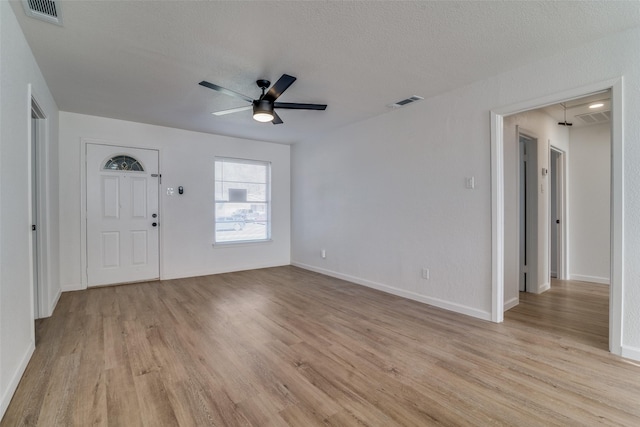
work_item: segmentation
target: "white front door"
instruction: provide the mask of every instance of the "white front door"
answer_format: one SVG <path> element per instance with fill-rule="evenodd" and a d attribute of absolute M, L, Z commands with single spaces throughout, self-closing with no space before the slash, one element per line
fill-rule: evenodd
<path fill-rule="evenodd" d="M 159 279 L 159 219 L 158 198 L 159 194 L 158 161 L 158 150 L 140 149 L 94 144 L 87 144 L 86 159 L 87 243 L 87 286 L 93 286 Z"/>

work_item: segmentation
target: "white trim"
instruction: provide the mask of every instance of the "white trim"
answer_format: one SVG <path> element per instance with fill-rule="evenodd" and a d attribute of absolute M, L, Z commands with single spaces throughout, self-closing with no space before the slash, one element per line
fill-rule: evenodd
<path fill-rule="evenodd" d="M 423 303 L 454 312 L 480 319 L 490 321 L 492 320 L 491 313 L 466 306 L 418 294 L 413 292 L 400 289 L 380 283 L 333 271 L 297 262 L 292 262 L 291 265 L 311 271 L 351 282 L 360 285 L 405 298 Z"/>
<path fill-rule="evenodd" d="M 81 256 L 81 288 L 68 289 L 69 285 L 61 285 L 61 289 L 64 293 L 69 290 L 79 290 L 88 288 L 88 281 L 87 272 L 88 268 L 87 253 L 87 237 L 86 198 L 86 170 L 87 146 L 92 140 L 81 138 L 80 145 L 80 167 L 81 165 L 79 184 L 80 198 L 80 202 L 81 248 L 80 252 Z"/>
<path fill-rule="evenodd" d="M 38 311 L 33 313 L 36 319 L 47 317 L 46 312 L 50 304 L 48 299 L 52 281 L 49 272 L 50 259 L 48 247 L 50 240 L 49 234 L 51 229 L 50 210 L 48 200 L 50 195 L 48 173 L 49 154 L 48 150 L 49 120 L 44 109 L 38 101 L 39 97 L 36 91 L 30 86 L 30 107 L 28 137 L 29 141 L 29 162 L 32 162 L 31 148 L 32 144 L 32 114 L 37 115 L 36 124 L 37 129 L 36 138 L 35 166 L 36 172 L 36 190 L 35 198 L 37 202 L 35 218 L 31 217 L 31 224 L 36 224 L 36 252 L 37 290 L 36 301 Z M 33 181 L 29 183 L 30 194 L 33 187 Z M 33 178 L 33 171 L 30 171 L 29 179 Z M 30 195 L 30 204 L 35 195 Z M 30 215 L 33 211 L 32 206 L 30 206 Z M 32 270 L 34 260 L 31 258 Z M 35 278 L 32 276 L 32 286 Z M 31 254 L 33 254 L 33 248 L 31 248 Z"/>
<path fill-rule="evenodd" d="M 551 286 L 550 282 L 546 282 L 542 284 L 540 284 L 537 288 L 537 294 L 540 294 L 547 291 L 551 288 Z"/>
<path fill-rule="evenodd" d="M 35 350 L 35 346 L 34 341 L 31 341 L 28 346 L 27 350 L 20 363 L 7 385 L 5 392 L 0 402 L 0 419 L 5 413 L 18 386 L 20 381 Z"/>
<path fill-rule="evenodd" d="M 612 155 L 611 162 L 611 263 L 609 337 L 609 350 L 615 354 L 622 354 L 623 322 L 622 318 L 624 307 L 623 295 L 624 291 L 624 131 L 623 120 L 624 114 L 623 105 L 623 77 L 612 83 L 611 149 Z"/>
<path fill-rule="evenodd" d="M 553 151 L 559 154 L 558 159 L 556 178 L 557 188 L 556 214 L 559 216 L 561 233 L 557 235 L 557 272 L 550 272 L 551 276 L 555 273 L 555 277 L 561 280 L 568 280 L 568 254 L 569 250 L 568 245 L 568 226 L 567 221 L 569 208 L 567 199 L 568 193 L 568 153 L 565 151 L 555 146 L 550 142 L 549 147 L 550 153 Z M 554 219 L 550 217 L 549 225 L 551 228 Z M 551 191 L 548 192 L 550 198 Z"/>
<path fill-rule="evenodd" d="M 170 273 L 166 274 L 161 280 L 171 280 L 185 278 L 199 277 L 206 276 L 229 273 L 253 270 L 286 266 L 291 265 L 288 263 L 266 263 L 257 265 L 253 264 L 245 266 L 237 266 L 229 268 L 224 268 L 212 270 L 194 270 L 186 272 L 181 272 L 172 274 Z"/>
<path fill-rule="evenodd" d="M 606 277 L 601 277 L 585 275 L 573 274 L 571 274 L 569 280 L 575 281 L 579 281 L 595 283 L 609 285 L 610 283 L 610 278 Z"/>
<path fill-rule="evenodd" d="M 502 323 L 504 316 L 504 178 L 504 149 L 503 116 L 491 111 L 491 183 L 492 215 L 492 302 L 491 321 L 498 323 Z"/>
<path fill-rule="evenodd" d="M 28 216 L 29 228 L 38 219 L 33 217 L 33 201 L 34 197 L 33 192 L 33 157 L 32 148 L 33 144 L 32 125 L 32 117 L 34 101 L 32 84 L 28 84 L 27 93 L 28 98 L 27 123 L 27 181 Z M 40 312 L 41 305 L 38 296 L 34 293 L 35 281 L 34 273 L 33 240 L 33 233 L 30 229 L 27 234 L 28 238 L 28 251 L 29 279 L 30 311 L 30 319 L 35 320 L 39 313 L 36 313 L 35 304 Z M 31 340 L 35 343 L 35 327 L 31 327 Z M 39 264 L 35 266 L 39 271 Z"/>
<path fill-rule="evenodd" d="M 216 242 L 212 243 L 212 247 L 220 249 L 218 248 L 237 246 L 248 246 L 259 245 L 267 243 L 269 244 L 274 242 L 270 237 L 269 239 L 248 240 L 226 241 Z"/>
<path fill-rule="evenodd" d="M 56 294 L 56 295 L 49 306 L 45 317 L 49 317 L 52 316 L 54 311 L 61 296 L 62 292 L 59 288 Z"/>
<path fill-rule="evenodd" d="M 519 297 L 515 297 L 507 301 L 505 301 L 504 307 L 504 311 L 507 311 L 516 306 L 519 305 Z"/>
<path fill-rule="evenodd" d="M 540 184 L 538 180 L 538 173 L 528 166 L 524 183 L 529 183 L 523 194 L 521 194 L 523 182 L 522 177 L 523 169 L 523 148 L 526 152 L 526 142 L 524 149 L 521 145 L 521 139 L 529 140 L 536 149 L 531 152 L 527 152 L 527 165 L 535 160 L 537 166 L 541 164 L 538 154 L 540 140 L 538 134 L 516 124 L 516 141 L 519 153 L 517 173 L 516 177 L 518 196 L 517 210 L 518 214 L 518 248 L 520 252 L 518 258 L 518 290 L 534 293 L 540 293 L 538 283 L 541 279 L 539 273 L 540 259 L 538 255 L 540 251 L 539 240 L 541 219 L 538 214 L 540 204 L 539 201 L 538 188 Z M 523 207 L 521 198 L 525 193 L 531 200 L 524 201 L 527 208 L 525 213 L 527 220 L 523 222 Z M 526 191 L 532 189 L 528 174 L 533 174 L 534 178 L 533 191 Z M 524 254 L 527 254 L 527 265 L 524 264 Z M 527 238 L 519 239 L 523 232 Z M 526 271 L 526 282 L 523 275 L 523 270 Z M 549 233 L 550 229 L 545 231 Z"/>
<path fill-rule="evenodd" d="M 503 264 L 504 260 L 504 192 L 503 183 L 504 179 L 503 158 L 504 154 L 503 137 L 503 116 L 540 108 L 578 98 L 591 93 L 612 89 L 612 140 L 611 195 L 611 276 L 609 322 L 609 348 L 612 353 L 620 355 L 622 350 L 623 321 L 622 323 L 624 280 L 624 203 L 623 192 L 624 188 L 623 117 L 623 77 L 619 77 L 531 100 L 491 110 L 491 162 L 492 184 L 492 308 L 491 319 L 495 322 L 502 322 L 504 307 L 503 295 L 504 289 Z"/>
<path fill-rule="evenodd" d="M 79 284 L 73 284 L 61 285 L 61 292 L 66 292 L 77 291 L 87 289 L 87 288 L 86 284 L 81 283 Z"/>
<path fill-rule="evenodd" d="M 630 359 L 638 361 L 640 361 L 640 348 L 623 345 L 622 344 L 621 349 L 620 356 Z"/>

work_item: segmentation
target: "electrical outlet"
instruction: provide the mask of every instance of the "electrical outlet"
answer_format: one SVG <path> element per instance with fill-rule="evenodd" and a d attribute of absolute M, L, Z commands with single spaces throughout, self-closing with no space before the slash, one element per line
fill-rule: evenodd
<path fill-rule="evenodd" d="M 475 187 L 475 177 L 471 176 L 473 177 L 465 177 L 465 187 L 468 189 L 474 189 Z"/>
<path fill-rule="evenodd" d="M 430 278 L 430 270 L 427 268 L 422 268 L 422 278 L 426 280 L 429 280 Z"/>

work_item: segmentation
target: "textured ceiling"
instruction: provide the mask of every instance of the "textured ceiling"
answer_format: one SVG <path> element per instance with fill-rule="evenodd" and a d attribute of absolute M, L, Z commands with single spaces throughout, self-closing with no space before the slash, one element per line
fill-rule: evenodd
<path fill-rule="evenodd" d="M 542 2 L 330 2 L 106 1 L 61 1 L 64 26 L 60 27 L 27 17 L 20 2 L 11 3 L 60 110 L 226 135 L 291 144 L 312 135 L 387 112 L 386 105 L 416 94 L 427 98 L 609 34 L 640 25 L 640 2 L 566 2 L 562 1 Z M 273 82 L 284 72 L 299 78 L 278 101 L 327 103 L 325 112 L 278 110 L 284 125 L 261 124 L 252 120 L 250 111 L 215 117 L 210 112 L 244 105 L 242 101 L 197 85 L 203 79 L 253 97 L 260 95 L 254 80 L 265 77 Z"/>

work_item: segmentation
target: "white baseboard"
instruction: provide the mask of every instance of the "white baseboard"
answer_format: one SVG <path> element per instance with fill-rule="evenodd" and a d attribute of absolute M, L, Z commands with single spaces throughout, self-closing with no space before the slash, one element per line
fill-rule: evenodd
<path fill-rule="evenodd" d="M 40 319 L 46 318 L 52 316 L 53 313 L 61 296 L 62 292 L 60 288 L 54 297 L 54 298 L 50 303 L 47 308 L 47 311 L 43 313 L 37 318 Z"/>
<path fill-rule="evenodd" d="M 218 274 L 233 273 L 231 272 L 245 271 L 258 269 L 278 267 L 290 265 L 290 262 L 284 263 L 272 263 L 257 265 L 243 266 L 239 266 L 228 268 L 224 268 L 204 270 L 183 272 L 171 272 L 163 274 L 160 280 L 171 280 L 192 277 L 198 277 Z"/>
<path fill-rule="evenodd" d="M 540 294 L 550 289 L 551 287 L 551 286 L 550 282 L 546 282 L 546 283 L 539 285 L 536 293 L 539 294 Z"/>
<path fill-rule="evenodd" d="M 82 290 L 86 289 L 86 287 L 81 283 L 79 284 L 71 284 L 61 285 L 61 292 L 66 292 Z"/>
<path fill-rule="evenodd" d="M 519 297 L 515 297 L 507 301 L 505 301 L 504 306 L 504 311 L 506 311 L 518 305 L 519 303 Z"/>
<path fill-rule="evenodd" d="M 163 272 L 161 275 L 160 280 L 169 280 L 193 277 L 198 277 L 211 275 L 228 273 L 258 269 L 285 266 L 290 265 L 289 261 L 284 263 L 272 263 L 256 265 L 255 264 L 248 266 L 237 266 L 229 268 L 223 268 L 203 270 L 194 270 L 182 272 L 168 272 L 170 273 Z M 67 292 L 87 289 L 83 284 L 68 284 L 61 286 L 61 292 Z"/>
<path fill-rule="evenodd" d="M 25 354 L 16 370 L 11 377 L 6 389 L 2 391 L 2 398 L 0 402 L 0 421 L 4 415 L 24 373 L 33 353 L 35 349 L 35 345 L 32 341 L 26 350 Z"/>
<path fill-rule="evenodd" d="M 440 308 L 484 320 L 491 321 L 491 312 L 487 312 L 463 305 L 439 299 L 418 294 L 417 293 L 401 289 L 353 276 L 293 261 L 291 265 L 308 270 L 347 281 L 384 292 L 427 304 Z"/>
<path fill-rule="evenodd" d="M 595 283 L 610 285 L 610 279 L 607 277 L 602 277 L 585 275 L 571 274 L 568 280 L 581 281 Z"/>
<path fill-rule="evenodd" d="M 640 348 L 622 345 L 621 348 L 621 356 L 625 358 L 631 359 L 636 361 L 640 361 Z"/>

